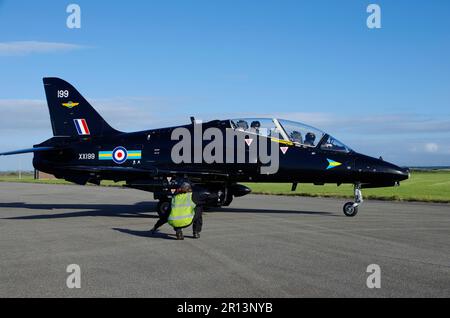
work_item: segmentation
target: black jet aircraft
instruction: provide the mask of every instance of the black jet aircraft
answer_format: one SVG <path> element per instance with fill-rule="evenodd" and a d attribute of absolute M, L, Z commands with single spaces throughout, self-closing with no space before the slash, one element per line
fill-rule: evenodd
<path fill-rule="evenodd" d="M 124 182 L 124 186 L 154 193 L 155 200 L 159 200 L 157 210 L 159 214 L 166 213 L 170 208 L 170 200 L 176 186 L 182 180 L 190 180 L 195 186 L 211 195 L 211 206 L 228 206 L 235 197 L 241 197 L 250 193 L 250 189 L 238 183 L 248 182 L 292 183 L 292 191 L 296 190 L 297 184 L 306 183 L 321 185 L 328 183 L 354 185 L 355 200 L 345 204 L 343 210 L 346 216 L 355 216 L 362 201 L 361 188 L 393 187 L 409 177 L 409 170 L 384 161 L 361 154 L 354 151 L 330 135 L 315 128 L 301 123 L 279 119 L 239 119 L 215 120 L 203 124 L 203 129 L 216 128 L 222 131 L 233 129 L 237 135 L 243 134 L 248 146 L 253 137 L 266 139 L 269 144 L 276 143 L 280 152 L 278 172 L 271 174 L 261 174 L 262 163 L 258 160 L 254 162 L 241 164 L 194 163 L 188 164 L 175 164 L 171 158 L 172 147 L 178 142 L 171 139 L 171 135 L 174 129 L 182 127 L 192 131 L 197 123 L 193 117 L 189 125 L 127 133 L 121 132 L 111 127 L 72 85 L 59 78 L 45 78 L 43 79 L 54 137 L 37 145 L 32 148 L 0 154 L 7 155 L 34 153 L 33 166 L 38 170 L 80 185 L 90 183 L 99 185 L 102 180 L 112 180 L 116 182 Z M 258 135 L 262 130 L 278 133 L 278 138 L 272 138 L 270 134 Z"/>

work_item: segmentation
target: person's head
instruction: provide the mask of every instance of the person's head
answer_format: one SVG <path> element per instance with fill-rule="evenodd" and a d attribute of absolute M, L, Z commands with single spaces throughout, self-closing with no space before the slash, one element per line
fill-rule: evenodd
<path fill-rule="evenodd" d="M 305 144 L 314 145 L 314 144 L 316 137 L 314 133 L 309 132 L 309 133 L 306 134 L 305 139 Z"/>
<path fill-rule="evenodd" d="M 303 143 L 302 142 L 302 134 L 298 131 L 293 131 L 290 136 L 293 142 Z"/>
<path fill-rule="evenodd" d="M 183 182 L 180 186 L 178 191 L 181 193 L 185 193 L 192 192 L 192 188 L 190 184 L 187 182 Z"/>
<path fill-rule="evenodd" d="M 260 129 L 261 125 L 262 124 L 258 121 L 253 121 L 251 124 L 251 128 L 256 130 Z"/>
<path fill-rule="evenodd" d="M 314 133 L 310 132 L 306 134 L 306 138 L 313 140 L 315 140 L 316 137 Z"/>

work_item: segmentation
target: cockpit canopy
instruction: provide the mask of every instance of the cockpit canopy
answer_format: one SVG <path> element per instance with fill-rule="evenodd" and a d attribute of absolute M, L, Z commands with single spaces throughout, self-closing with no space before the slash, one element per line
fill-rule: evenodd
<path fill-rule="evenodd" d="M 316 128 L 297 122 L 281 119 L 255 118 L 246 118 L 244 119 L 235 119 L 231 120 L 231 125 L 234 129 L 256 134 L 271 138 L 275 138 L 291 142 L 298 146 L 318 148 L 329 151 L 335 151 L 348 153 L 352 150 L 341 142 L 328 134 Z"/>

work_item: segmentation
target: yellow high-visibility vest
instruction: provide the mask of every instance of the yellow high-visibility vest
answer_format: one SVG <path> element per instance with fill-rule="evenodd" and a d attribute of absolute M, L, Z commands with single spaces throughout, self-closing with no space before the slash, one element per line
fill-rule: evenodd
<path fill-rule="evenodd" d="M 196 204 L 192 200 L 192 193 L 182 193 L 176 195 L 172 198 L 171 209 L 170 216 L 169 214 L 168 222 L 172 227 L 177 228 L 183 228 L 188 226 L 192 224 L 194 217 Z"/>

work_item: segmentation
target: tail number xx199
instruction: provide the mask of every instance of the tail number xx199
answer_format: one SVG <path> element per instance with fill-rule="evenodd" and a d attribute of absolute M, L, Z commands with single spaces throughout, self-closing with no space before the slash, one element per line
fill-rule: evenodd
<path fill-rule="evenodd" d="M 79 156 L 79 160 L 95 160 L 96 158 L 95 154 L 93 153 L 80 153 Z"/>

